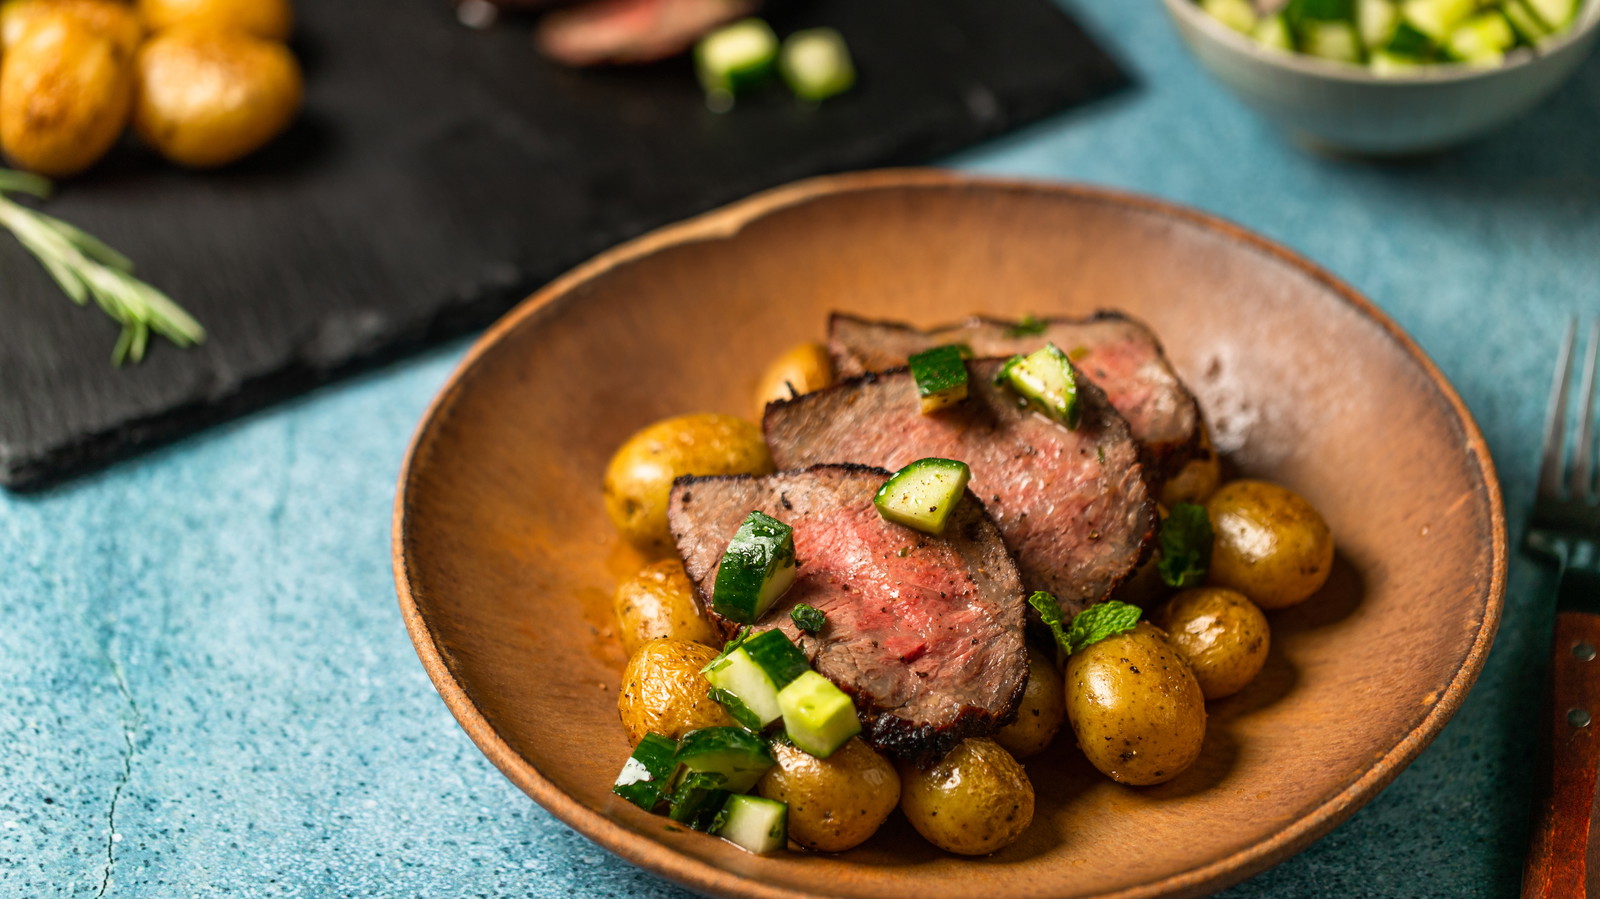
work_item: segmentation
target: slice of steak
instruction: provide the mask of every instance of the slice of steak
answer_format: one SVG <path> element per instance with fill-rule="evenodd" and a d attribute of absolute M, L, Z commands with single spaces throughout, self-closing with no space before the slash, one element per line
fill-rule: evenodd
<path fill-rule="evenodd" d="M 939 457 L 965 461 L 971 468 L 970 489 L 982 499 L 1018 563 L 1026 589 L 1053 592 L 1066 610 L 1073 613 L 1105 597 L 1137 567 L 1150 549 L 1156 526 L 1155 505 L 1144 478 L 1139 450 L 1126 424 L 1095 385 L 1079 379 L 1080 423 L 1074 430 L 1020 406 L 1016 394 L 992 383 L 1003 359 L 969 361 L 969 398 L 933 415 L 921 415 L 915 383 L 905 369 L 863 376 L 817 392 L 767 406 L 764 423 L 767 440 L 778 468 L 797 468 L 824 462 L 852 462 L 894 470 L 920 458 Z"/>
<path fill-rule="evenodd" d="M 1171 475 L 1197 452 L 1203 424 L 1196 401 L 1170 364 L 1155 334 L 1145 325 L 1120 313 L 1103 311 L 1084 319 L 1051 318 L 1033 326 L 976 316 L 956 325 L 922 331 L 902 323 L 868 320 L 836 312 L 830 318 L 829 347 L 841 377 L 887 370 L 905 365 L 909 356 L 940 344 L 967 344 L 977 357 L 1001 357 L 1031 353 L 1051 341 L 1068 354 L 1078 368 L 1101 389 L 1129 425 L 1135 439 L 1143 446 L 1150 473 L 1162 478 Z"/>
<path fill-rule="evenodd" d="M 884 470 L 850 465 L 823 465 L 765 476 L 684 477 L 677 480 L 670 498 L 669 519 L 683 561 L 709 617 L 731 635 L 734 625 L 709 611 L 717 567 L 730 539 L 751 510 L 759 510 L 792 526 L 799 567 L 795 583 L 755 627 L 779 627 L 801 647 L 815 669 L 853 696 L 862 719 L 864 740 L 879 749 L 905 758 L 942 754 L 965 738 L 991 734 L 1014 717 L 1028 674 L 1023 638 L 1026 603 L 1019 574 L 992 519 L 970 491 L 954 511 L 943 535 L 934 537 L 882 519 L 872 502 L 875 493 L 889 475 Z M 807 603 L 825 612 L 826 621 L 816 636 L 800 632 L 789 615 L 796 603 Z"/>

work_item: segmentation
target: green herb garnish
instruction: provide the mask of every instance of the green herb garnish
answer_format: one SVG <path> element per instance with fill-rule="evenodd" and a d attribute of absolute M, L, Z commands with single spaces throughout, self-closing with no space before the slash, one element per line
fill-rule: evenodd
<path fill-rule="evenodd" d="M 1205 509 L 1196 504 L 1178 503 L 1171 509 L 1160 530 L 1158 572 L 1167 585 L 1181 589 L 1196 586 L 1205 580 L 1211 558 L 1214 533 Z"/>
<path fill-rule="evenodd" d="M 1007 329 L 1006 336 L 1013 338 L 1042 335 L 1047 331 L 1048 323 L 1031 314 L 1025 314 L 1017 323 Z"/>
<path fill-rule="evenodd" d="M 746 641 L 751 637 L 751 626 L 744 626 L 739 629 L 733 638 L 726 643 L 722 651 L 701 669 L 701 674 L 707 673 L 724 661 Z"/>
<path fill-rule="evenodd" d="M 101 309 L 123 327 L 111 358 L 117 366 L 128 360 L 137 363 L 143 359 L 151 332 L 165 337 L 180 348 L 203 343 L 206 330 L 166 294 L 133 276 L 133 262 L 96 238 L 69 224 L 5 197 L 8 192 L 47 198 L 51 191 L 50 181 L 31 174 L 0 168 L 0 223 L 34 256 L 72 301 L 83 306 L 92 297 Z"/>
<path fill-rule="evenodd" d="M 799 603 L 791 611 L 791 618 L 799 630 L 809 634 L 818 634 L 825 623 L 827 617 L 823 611 L 805 603 Z"/>
<path fill-rule="evenodd" d="M 1065 618 L 1055 597 L 1048 592 L 1038 591 L 1029 596 L 1029 604 L 1039 612 L 1042 621 L 1049 627 L 1057 642 L 1065 653 L 1070 655 L 1111 636 L 1133 630 L 1143 613 L 1138 607 L 1116 601 L 1108 601 L 1089 607 L 1075 616 L 1069 627 L 1065 625 Z"/>

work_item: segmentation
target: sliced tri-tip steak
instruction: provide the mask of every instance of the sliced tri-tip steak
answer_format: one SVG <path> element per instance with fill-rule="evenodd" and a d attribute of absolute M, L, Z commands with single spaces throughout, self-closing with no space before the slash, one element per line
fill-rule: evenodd
<path fill-rule="evenodd" d="M 1084 319 L 1053 318 L 1027 324 L 974 316 L 957 325 L 921 330 L 903 323 L 868 320 L 836 312 L 829 319 L 829 348 L 841 377 L 888 370 L 905 365 L 910 355 L 941 344 L 967 344 L 977 357 L 1002 357 L 1030 353 L 1051 342 L 1066 352 L 1078 368 L 1101 389 L 1129 425 L 1135 439 L 1144 447 L 1146 463 L 1159 478 L 1171 475 L 1198 450 L 1202 422 L 1196 401 L 1167 359 L 1156 335 L 1145 325 L 1120 313 L 1103 311 Z"/>
<path fill-rule="evenodd" d="M 993 383 L 1003 359 L 969 361 L 969 398 L 934 414 L 921 415 L 916 387 L 906 369 L 865 375 L 807 395 L 769 405 L 763 418 L 767 440 L 777 467 L 787 470 L 825 462 L 851 462 L 896 470 L 920 458 L 937 457 L 964 461 L 971 469 L 970 487 L 994 518 L 1021 571 L 1026 589 L 1051 591 L 1070 613 L 1103 599 L 1144 560 L 1156 529 L 1155 505 L 1144 477 L 1139 450 L 1125 423 L 1096 386 L 1080 378 L 1078 399 L 1081 416 L 1076 430 L 1020 406 L 1017 395 Z"/>
<path fill-rule="evenodd" d="M 943 754 L 965 738 L 991 734 L 1013 718 L 1029 671 L 1023 636 L 1026 604 L 1018 571 L 984 505 L 969 492 L 952 512 L 943 535 L 934 537 L 882 519 L 872 500 L 889 473 L 880 469 L 849 465 L 823 465 L 765 476 L 684 477 L 674 483 L 668 515 L 680 554 L 709 617 L 730 634 L 735 626 L 709 611 L 718 564 L 732 536 L 749 513 L 756 509 L 791 525 L 799 566 L 795 583 L 755 626 L 780 628 L 802 648 L 815 669 L 853 696 L 863 723 L 863 738 L 876 748 L 905 758 Z M 825 612 L 825 624 L 815 636 L 799 631 L 789 615 L 796 603 L 807 603 Z"/>

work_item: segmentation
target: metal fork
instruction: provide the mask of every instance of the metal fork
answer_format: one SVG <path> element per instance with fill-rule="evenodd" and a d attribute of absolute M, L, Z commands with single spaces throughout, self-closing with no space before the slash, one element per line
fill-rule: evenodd
<path fill-rule="evenodd" d="M 1600 771 L 1600 577 L 1600 487 L 1596 483 L 1596 460 L 1595 411 L 1597 360 L 1600 356 L 1600 320 L 1590 323 L 1576 403 L 1569 403 L 1569 389 L 1574 366 L 1578 321 L 1571 322 L 1558 360 L 1549 405 L 1537 493 L 1528 523 L 1525 549 L 1557 567 L 1556 617 L 1551 659 L 1550 700 L 1541 794 L 1536 804 L 1522 890 L 1524 899 L 1571 899 L 1576 896 L 1600 899 L 1600 863 L 1589 865 L 1591 852 L 1600 859 L 1600 847 L 1590 848 L 1600 834 L 1595 807 L 1596 781 Z M 1569 405 L 1579 421 L 1574 441 L 1569 439 Z"/>

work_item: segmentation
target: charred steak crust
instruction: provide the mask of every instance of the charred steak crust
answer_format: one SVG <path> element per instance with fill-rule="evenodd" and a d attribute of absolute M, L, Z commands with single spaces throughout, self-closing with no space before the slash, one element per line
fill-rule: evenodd
<path fill-rule="evenodd" d="M 902 367 L 910 355 L 941 343 L 967 343 L 978 357 L 1004 357 L 1032 351 L 1051 341 L 1073 356 L 1074 363 L 1107 394 L 1113 406 L 1123 415 L 1142 448 L 1147 473 L 1160 480 L 1171 475 L 1202 451 L 1203 421 L 1196 400 L 1171 365 L 1157 336 L 1148 326 L 1118 311 L 1101 310 L 1086 318 L 1051 318 L 1040 321 L 1043 333 L 1011 336 L 1018 323 L 976 315 L 956 324 L 920 330 L 901 322 L 871 320 L 836 312 L 830 316 L 828 348 L 841 377 Z"/>
<path fill-rule="evenodd" d="M 883 520 L 871 500 L 889 473 L 883 469 L 853 464 L 828 464 L 763 476 L 682 477 L 675 482 L 668 509 L 673 533 L 705 615 L 730 636 L 737 626 L 711 611 L 711 594 L 720 557 L 741 520 L 756 508 L 794 526 L 799 569 L 795 584 L 755 627 L 781 629 L 802 648 L 813 666 L 852 696 L 863 720 L 863 739 L 880 750 L 908 759 L 941 755 L 965 738 L 989 735 L 1014 719 L 1026 684 L 1028 665 L 1023 639 L 1026 604 L 1020 576 L 995 523 L 977 497 L 969 493 L 953 512 L 945 534 L 935 538 Z M 824 610 L 825 626 L 815 636 L 799 631 L 789 613 L 800 601 Z"/>
<path fill-rule="evenodd" d="M 921 415 L 915 387 L 906 368 L 866 373 L 823 390 L 767 405 L 763 425 L 776 466 L 787 469 L 827 462 L 852 462 L 894 470 L 923 457 L 942 457 L 965 461 L 972 469 L 971 490 L 981 498 L 1013 554 L 1027 590 L 1045 590 L 1055 595 L 1069 615 L 1105 598 L 1144 562 L 1153 548 L 1158 519 L 1137 446 L 1123 420 L 1096 385 L 1083 378 L 1079 385 L 1080 423 L 1074 431 L 1020 406 L 1014 393 L 993 383 L 1003 359 L 971 360 L 968 399 L 933 415 Z"/>

